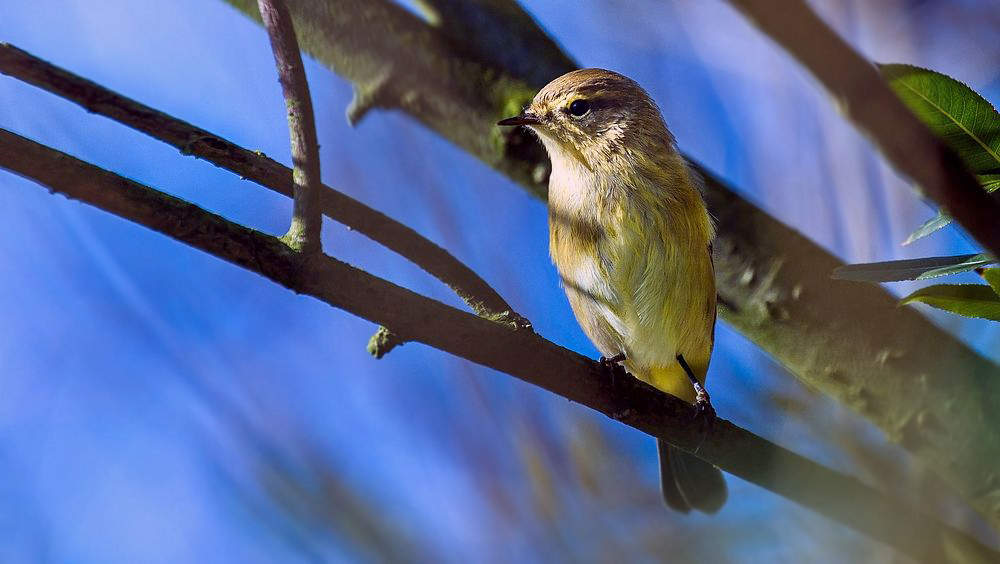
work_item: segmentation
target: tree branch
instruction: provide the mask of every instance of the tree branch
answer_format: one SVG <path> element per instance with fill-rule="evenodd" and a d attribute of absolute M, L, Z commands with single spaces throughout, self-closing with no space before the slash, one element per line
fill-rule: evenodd
<path fill-rule="evenodd" d="M 240 147 L 212 133 L 130 99 L 33 56 L 9 44 L 0 43 L 0 72 L 76 103 L 88 111 L 112 119 L 179 149 L 182 154 L 196 156 L 286 196 L 293 196 L 292 171 L 260 153 Z M 342 193 L 324 185 L 321 191 L 321 205 L 324 214 L 406 258 L 451 288 L 476 314 L 495 320 L 507 320 L 516 326 L 530 327 L 530 323 L 516 313 L 494 289 L 471 269 L 448 252 L 410 228 Z M 384 336 L 372 353 L 380 356 L 399 343 Z"/>
<path fill-rule="evenodd" d="M 293 218 L 285 239 L 294 247 L 307 255 L 322 252 L 321 232 L 322 216 L 320 205 L 320 191 L 321 185 L 319 147 L 310 92 L 291 17 L 283 0 L 258 0 L 258 7 L 265 27 L 268 33 L 286 105 L 293 165 Z"/>
<path fill-rule="evenodd" d="M 802 0 L 730 0 L 743 14 L 802 64 L 821 83 L 850 121 L 873 142 L 895 169 L 912 180 L 923 194 L 933 200 L 947 213 L 959 221 L 974 238 L 994 256 L 1000 256 L 1000 202 L 989 196 L 955 151 L 930 131 L 903 103 L 892 91 L 872 63 L 866 60 L 841 38 Z"/>
<path fill-rule="evenodd" d="M 538 90 L 555 77 L 576 66 L 550 37 L 544 34 L 509 33 L 512 29 L 537 28 L 537 23 L 513 0 L 415 0 L 430 24 L 438 29 L 454 41 L 458 49 L 471 48 L 470 55 L 477 60 L 485 61 L 502 69 L 510 75 L 519 77 Z"/>
<path fill-rule="evenodd" d="M 897 308 L 895 299 L 880 287 L 833 280 L 827 275 L 843 262 L 740 196 L 702 167 L 709 209 L 717 219 L 716 260 L 717 285 L 723 304 L 720 317 L 769 353 L 805 384 L 833 397 L 879 426 L 890 440 L 898 442 L 939 475 L 996 527 L 1000 529 L 1000 431 L 1000 368 L 911 308 Z M 500 71 L 488 61 L 471 60 L 470 54 L 487 47 L 476 34 L 465 35 L 463 44 L 436 31 L 433 27 L 385 0 L 288 0 L 304 49 L 356 85 L 370 75 L 391 76 L 383 88 L 408 93 L 408 103 L 397 97 L 385 97 L 383 107 L 402 110 L 524 186 L 531 193 L 542 198 L 549 164 L 538 142 L 515 131 L 503 137 L 493 123 L 521 108 L 537 89 L 525 78 Z M 530 58 L 560 70 L 566 55 L 539 47 Z M 535 25 L 505 28 L 507 37 L 547 35 Z M 244 0 L 226 0 L 252 15 Z M 413 73 L 394 73 L 398 67 L 414 69 Z M 477 8 L 489 11 L 489 1 Z"/>
<path fill-rule="evenodd" d="M 944 561 L 946 551 L 957 549 L 985 558 L 999 558 L 999 554 L 963 533 L 852 478 L 826 468 L 721 419 L 703 437 L 697 425 L 691 425 L 693 407 L 634 378 L 612 377 L 593 361 L 554 344 L 529 331 L 513 331 L 509 326 L 465 313 L 395 285 L 320 253 L 308 260 L 279 239 L 225 220 L 196 206 L 0 129 L 0 167 L 75 199 L 130 220 L 258 274 L 300 294 L 306 294 L 372 322 L 394 327 L 404 338 L 427 345 L 508 374 L 589 407 L 648 434 L 668 440 L 731 473 L 795 501 L 917 559 L 929 562 Z"/>
<path fill-rule="evenodd" d="M 287 0 L 302 49 L 354 84 L 355 98 L 347 112 L 352 123 L 373 108 L 401 109 L 440 134 L 528 188 L 534 195 L 544 195 L 547 190 L 548 163 L 543 148 L 529 134 L 522 131 L 505 132 L 493 125 L 498 119 L 519 112 L 543 84 L 528 82 L 518 76 L 504 72 L 492 62 L 474 58 L 475 48 L 468 48 L 395 3 L 382 0 Z M 254 19 L 260 18 L 254 0 L 226 0 Z M 553 70 L 564 66 L 557 62 L 549 63 L 553 49 L 545 49 L 538 43 L 537 64 L 551 65 Z M 511 36 L 517 35 L 516 30 L 505 28 Z"/>

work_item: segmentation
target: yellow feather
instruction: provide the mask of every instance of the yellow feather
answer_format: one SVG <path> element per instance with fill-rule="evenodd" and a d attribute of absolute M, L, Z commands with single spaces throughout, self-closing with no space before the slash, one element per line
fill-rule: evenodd
<path fill-rule="evenodd" d="M 538 94 L 529 111 L 546 118 L 534 128 L 545 145 L 554 167 L 550 179 L 550 248 L 576 317 L 585 332 L 606 357 L 625 352 L 627 370 L 664 391 L 693 402 L 694 390 L 675 358 L 681 353 L 703 382 L 713 346 L 716 295 L 710 246 L 714 232 L 695 177 L 677 151 L 656 106 L 638 86 L 614 90 L 615 99 L 601 102 L 610 90 L 600 84 L 589 90 L 587 80 L 562 84 L 557 81 Z M 572 119 L 563 109 L 573 100 L 585 96 L 603 109 L 589 121 Z"/>
<path fill-rule="evenodd" d="M 529 125 L 540 137 L 552 161 L 549 189 L 550 251 L 580 326 L 606 358 L 624 353 L 627 371 L 658 388 L 693 404 L 697 400 L 691 381 L 677 359 L 681 355 L 697 380 L 704 384 L 714 341 L 716 294 L 710 244 L 715 233 L 699 190 L 699 181 L 681 157 L 655 103 L 637 83 L 619 74 L 601 69 L 581 69 L 559 77 L 540 91 L 522 115 L 503 121 L 500 125 Z M 658 442 L 663 497 L 669 507 L 685 512 L 695 509 L 708 513 L 717 512 L 726 499 L 726 485 L 719 469 L 662 441 Z"/>

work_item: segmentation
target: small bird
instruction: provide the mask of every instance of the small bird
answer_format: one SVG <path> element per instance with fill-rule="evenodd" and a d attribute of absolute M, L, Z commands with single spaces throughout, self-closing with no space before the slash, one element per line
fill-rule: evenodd
<path fill-rule="evenodd" d="M 704 385 L 714 341 L 716 294 L 711 246 L 715 230 L 700 191 L 700 179 L 681 156 L 655 102 L 635 81 L 612 71 L 593 68 L 569 72 L 546 85 L 520 115 L 499 121 L 500 126 L 527 126 L 542 140 L 552 164 L 549 186 L 550 252 L 578 322 L 607 362 L 621 362 L 630 373 L 657 388 L 711 411 Z M 695 509 L 711 514 L 719 510 L 727 498 L 726 482 L 717 467 L 659 440 L 661 487 L 667 506 L 685 513 Z"/>

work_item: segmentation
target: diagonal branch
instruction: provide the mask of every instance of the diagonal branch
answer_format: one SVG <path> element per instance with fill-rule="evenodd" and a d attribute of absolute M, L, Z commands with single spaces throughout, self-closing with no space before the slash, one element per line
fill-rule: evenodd
<path fill-rule="evenodd" d="M 319 147 L 311 98 L 291 16 L 283 0 L 258 0 L 258 7 L 265 27 L 268 33 L 286 105 L 293 165 L 293 216 L 290 228 L 285 238 L 292 246 L 307 254 L 322 253 L 321 231 L 322 215 L 320 204 L 320 191 L 321 185 Z"/>
<path fill-rule="evenodd" d="M 803 65 L 823 86 L 854 125 L 872 141 L 897 171 L 911 179 L 923 193 L 959 222 L 986 249 L 995 256 L 1000 256 L 1000 202 L 988 195 L 957 153 L 927 128 L 892 91 L 872 63 L 866 60 L 841 38 L 802 0 L 729 0 L 749 19 Z"/>
<path fill-rule="evenodd" d="M 526 82 L 539 89 L 556 76 L 575 66 L 572 60 L 562 52 L 554 40 L 545 34 L 510 33 L 511 29 L 536 28 L 537 24 L 533 18 L 523 10 L 515 0 L 415 0 L 430 24 L 440 30 L 463 48 L 470 48 L 473 57 L 501 68 L 511 75 L 523 77 Z M 547 56 L 538 57 L 539 52 Z"/>
<path fill-rule="evenodd" d="M 866 417 L 935 472 L 995 526 L 1000 529 L 1000 484 L 996 468 L 1000 447 L 1000 368 L 914 310 L 896 307 L 896 300 L 881 287 L 831 280 L 828 274 L 844 262 L 762 210 L 702 168 L 709 208 L 717 220 L 716 269 L 722 319 L 772 355 L 797 378 Z M 539 143 L 514 131 L 505 136 L 492 124 L 522 107 L 538 88 L 526 76 L 498 70 L 494 63 L 471 55 L 489 47 L 479 35 L 449 36 L 386 0 L 288 0 L 303 48 L 356 86 L 368 84 L 372 77 L 385 77 L 380 107 L 400 109 L 521 184 L 531 193 L 542 198 L 548 164 Z M 572 70 L 561 51 L 531 38 L 524 42 L 537 45 L 531 59 L 561 72 Z M 506 36 L 548 37 L 537 25 L 504 28 Z M 247 0 L 226 0 L 253 16 Z M 477 10 L 492 10 L 495 2 L 476 2 Z"/>
<path fill-rule="evenodd" d="M 663 393 L 636 379 L 611 376 L 593 361 L 554 344 L 529 331 L 513 331 L 509 326 L 468 314 L 407 290 L 320 253 L 307 259 L 279 239 L 225 220 L 192 204 L 114 174 L 4 130 L 0 129 L 0 167 L 61 193 L 144 226 L 265 277 L 297 293 L 306 294 L 365 319 L 394 327 L 402 336 L 508 374 L 600 412 L 627 425 L 691 451 L 728 472 L 780 494 L 917 559 L 929 562 L 943 561 L 947 550 L 957 548 L 992 560 L 1000 555 L 971 537 L 856 480 L 826 468 L 721 419 L 705 437 L 691 421 L 692 408 L 683 401 Z"/>
<path fill-rule="evenodd" d="M 0 43 L 0 72 L 74 102 L 88 111 L 112 119 L 177 148 L 184 154 L 198 157 L 286 196 L 293 196 L 292 170 L 260 153 L 240 147 L 212 133 L 130 99 L 33 56 L 9 44 Z M 321 203 L 324 214 L 406 258 L 450 287 L 476 314 L 498 320 L 507 319 L 522 327 L 529 326 L 492 287 L 470 268 L 441 247 L 428 240 L 412 229 L 346 195 L 327 186 L 322 186 Z"/>

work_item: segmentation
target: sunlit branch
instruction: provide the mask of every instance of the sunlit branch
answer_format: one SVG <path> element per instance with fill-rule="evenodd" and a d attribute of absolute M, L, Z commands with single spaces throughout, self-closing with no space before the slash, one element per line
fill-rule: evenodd
<path fill-rule="evenodd" d="M 707 433 L 692 423 L 693 407 L 634 378 L 610 375 L 595 362 L 552 343 L 529 331 L 522 331 L 456 309 L 407 290 L 323 254 L 307 259 L 280 239 L 243 227 L 191 204 L 0 129 L 0 166 L 51 190 L 135 222 L 260 275 L 295 292 L 305 294 L 370 321 L 390 326 L 407 340 L 422 343 L 529 382 L 692 452 L 726 471 L 797 502 L 919 560 L 930 562 L 944 561 L 946 544 L 991 560 L 1000 556 L 973 538 L 857 480 L 824 467 L 721 419 Z"/>

